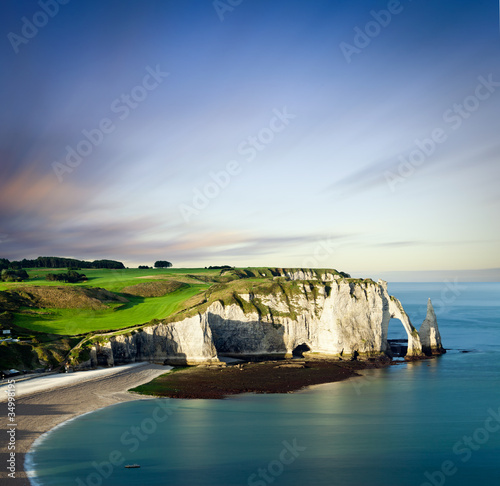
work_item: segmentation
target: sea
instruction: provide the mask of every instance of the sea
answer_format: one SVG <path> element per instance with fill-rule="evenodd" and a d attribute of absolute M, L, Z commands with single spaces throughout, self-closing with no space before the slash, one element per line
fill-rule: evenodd
<path fill-rule="evenodd" d="M 348 486 L 468 486 L 478 484 L 500 484 L 500 283 L 472 283 L 450 281 L 441 283 L 389 283 L 389 292 L 401 300 L 414 325 L 418 328 L 425 317 L 428 297 L 433 301 L 446 354 L 435 359 L 397 364 L 383 369 L 363 371 L 363 376 L 338 383 L 319 385 L 296 393 L 267 395 L 247 394 L 220 400 L 191 400 L 153 399 L 121 403 L 81 416 L 54 429 L 35 444 L 27 458 L 27 465 L 36 475 L 31 482 L 41 486 L 209 486 L 299 486 L 309 485 Z M 396 339 L 405 337 L 401 323 L 393 319 L 390 324 L 390 337 Z M 141 465 L 126 469 L 125 465 Z"/>

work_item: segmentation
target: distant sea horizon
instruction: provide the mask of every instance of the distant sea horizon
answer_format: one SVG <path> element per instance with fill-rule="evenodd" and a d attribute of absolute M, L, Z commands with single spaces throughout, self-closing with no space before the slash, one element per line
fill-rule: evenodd
<path fill-rule="evenodd" d="M 369 271 L 351 272 L 352 276 L 358 278 L 371 278 L 375 280 L 381 279 L 394 283 L 436 283 L 440 282 L 485 283 L 489 283 L 500 282 L 500 268 L 487 268 L 485 269 L 479 269 L 437 270 L 421 270 L 409 271 L 405 270 L 397 271 Z"/>

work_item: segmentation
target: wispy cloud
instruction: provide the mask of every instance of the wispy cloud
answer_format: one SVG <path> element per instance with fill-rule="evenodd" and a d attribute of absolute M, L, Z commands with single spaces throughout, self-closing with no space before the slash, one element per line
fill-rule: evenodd
<path fill-rule="evenodd" d="M 86 258 L 111 257 L 135 264 L 164 258 L 187 265 L 219 262 L 244 264 L 339 265 L 346 271 L 381 264 L 395 268 L 431 268 L 443 260 L 448 268 L 461 265 L 466 250 L 469 264 L 478 268 L 499 265 L 497 248 L 500 163 L 498 138 L 500 91 L 495 85 L 500 73 L 477 91 L 479 77 L 498 72 L 497 5 L 486 2 L 411 2 L 411 12 L 399 16 L 348 65 L 337 47 L 342 40 L 353 39 L 355 26 L 365 27 L 372 9 L 357 2 L 290 2 L 278 0 L 271 6 L 266 2 L 249 2 L 219 23 L 210 1 L 194 10 L 187 2 L 114 2 L 70 2 L 15 54 L 7 39 L 0 48 L 5 76 L 1 79 L 0 144 L 0 256 L 18 258 L 48 254 Z M 204 210 L 186 226 L 177 207 L 192 202 L 198 189 L 207 189 L 212 173 L 218 173 L 234 160 L 244 168 Z M 409 157 L 417 140 L 429 137 L 436 128 L 447 126 L 449 137 L 391 193 L 385 172 L 399 173 L 400 156 Z M 51 165 L 66 158 L 67 146 L 76 150 L 85 133 L 92 133 L 107 116 L 117 125 L 60 184 Z M 267 137 L 272 109 L 286 107 L 297 116 L 254 161 L 240 154 Z M 5 2 L 0 32 L 21 32 L 23 16 L 31 20 L 36 10 L 21 2 Z M 148 65 L 173 73 L 151 96 L 141 88 Z M 118 98 L 130 115 L 118 121 L 110 105 Z M 422 42 L 422 32 L 433 41 Z"/>

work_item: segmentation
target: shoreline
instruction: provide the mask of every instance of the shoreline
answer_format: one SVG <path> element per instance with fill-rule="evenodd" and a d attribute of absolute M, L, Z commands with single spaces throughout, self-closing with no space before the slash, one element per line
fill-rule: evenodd
<path fill-rule="evenodd" d="M 29 394 L 23 393 L 16 400 L 15 410 L 17 423 L 15 449 L 15 479 L 6 476 L 6 480 L 10 486 L 33 486 L 30 477 L 30 464 L 26 462 L 30 450 L 38 440 L 43 441 L 48 433 L 56 427 L 83 415 L 111 405 L 129 401 L 152 399 L 153 398 L 130 393 L 126 390 L 148 382 L 156 377 L 169 371 L 171 367 L 146 363 L 132 367 L 122 368 L 117 366 L 114 373 L 99 374 L 95 377 L 91 377 L 57 387 L 43 390 L 39 390 Z M 7 465 L 8 450 L 4 441 L 0 455 L 3 464 Z M 2 417 L 7 417 L 7 403 L 2 395 L 0 403 Z M 29 381 L 37 382 L 38 378 Z M 83 375 L 90 372 L 82 372 Z"/>
<path fill-rule="evenodd" d="M 191 392 L 169 395 L 160 395 L 132 393 L 126 390 L 147 385 L 172 368 L 147 363 L 121 369 L 117 366 L 114 373 L 102 374 L 59 387 L 42 390 L 37 389 L 31 394 L 22 394 L 16 401 L 16 413 L 19 425 L 16 431 L 16 475 L 14 480 L 8 477 L 11 486 L 34 486 L 36 479 L 32 477 L 33 466 L 29 452 L 37 443 L 41 443 L 52 430 L 76 418 L 99 409 L 127 401 L 148 400 L 168 396 L 172 398 L 210 398 L 219 399 L 245 393 L 289 393 L 303 390 L 316 385 L 341 381 L 361 376 L 358 372 L 366 369 L 383 368 L 396 363 L 384 361 L 372 361 L 368 362 L 320 360 L 269 361 L 236 365 L 225 368 L 210 366 L 190 367 L 168 375 L 175 378 L 187 376 L 192 378 L 184 383 Z M 254 382 L 263 386 L 248 386 L 245 380 L 246 371 L 250 371 Z M 238 387 L 234 388 L 234 380 L 225 380 L 229 373 L 235 376 Z M 217 389 L 217 384 L 222 378 L 223 388 Z M 2 401 L 0 405 L 6 407 L 8 402 Z M 7 456 L 7 452 L 1 454 Z"/>

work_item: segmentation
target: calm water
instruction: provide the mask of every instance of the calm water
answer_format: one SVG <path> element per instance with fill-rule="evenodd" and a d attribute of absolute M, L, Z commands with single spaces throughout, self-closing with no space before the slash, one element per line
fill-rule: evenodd
<path fill-rule="evenodd" d="M 439 359 L 408 364 L 367 372 L 364 377 L 346 382 L 322 385 L 301 393 L 283 395 L 246 395 L 220 401 L 149 400 L 116 405 L 81 417 L 53 431 L 32 455 L 41 485 L 158 485 L 218 485 L 302 485 L 383 486 L 500 484 L 500 427 L 500 284 L 461 284 L 457 286 L 441 284 L 391 284 L 388 291 L 400 298 L 417 328 L 425 317 L 427 297 L 433 298 L 444 344 L 451 351 Z M 391 321 L 391 337 L 397 337 L 401 327 L 399 321 Z M 140 463 L 141 469 L 125 469 L 123 464 Z"/>

